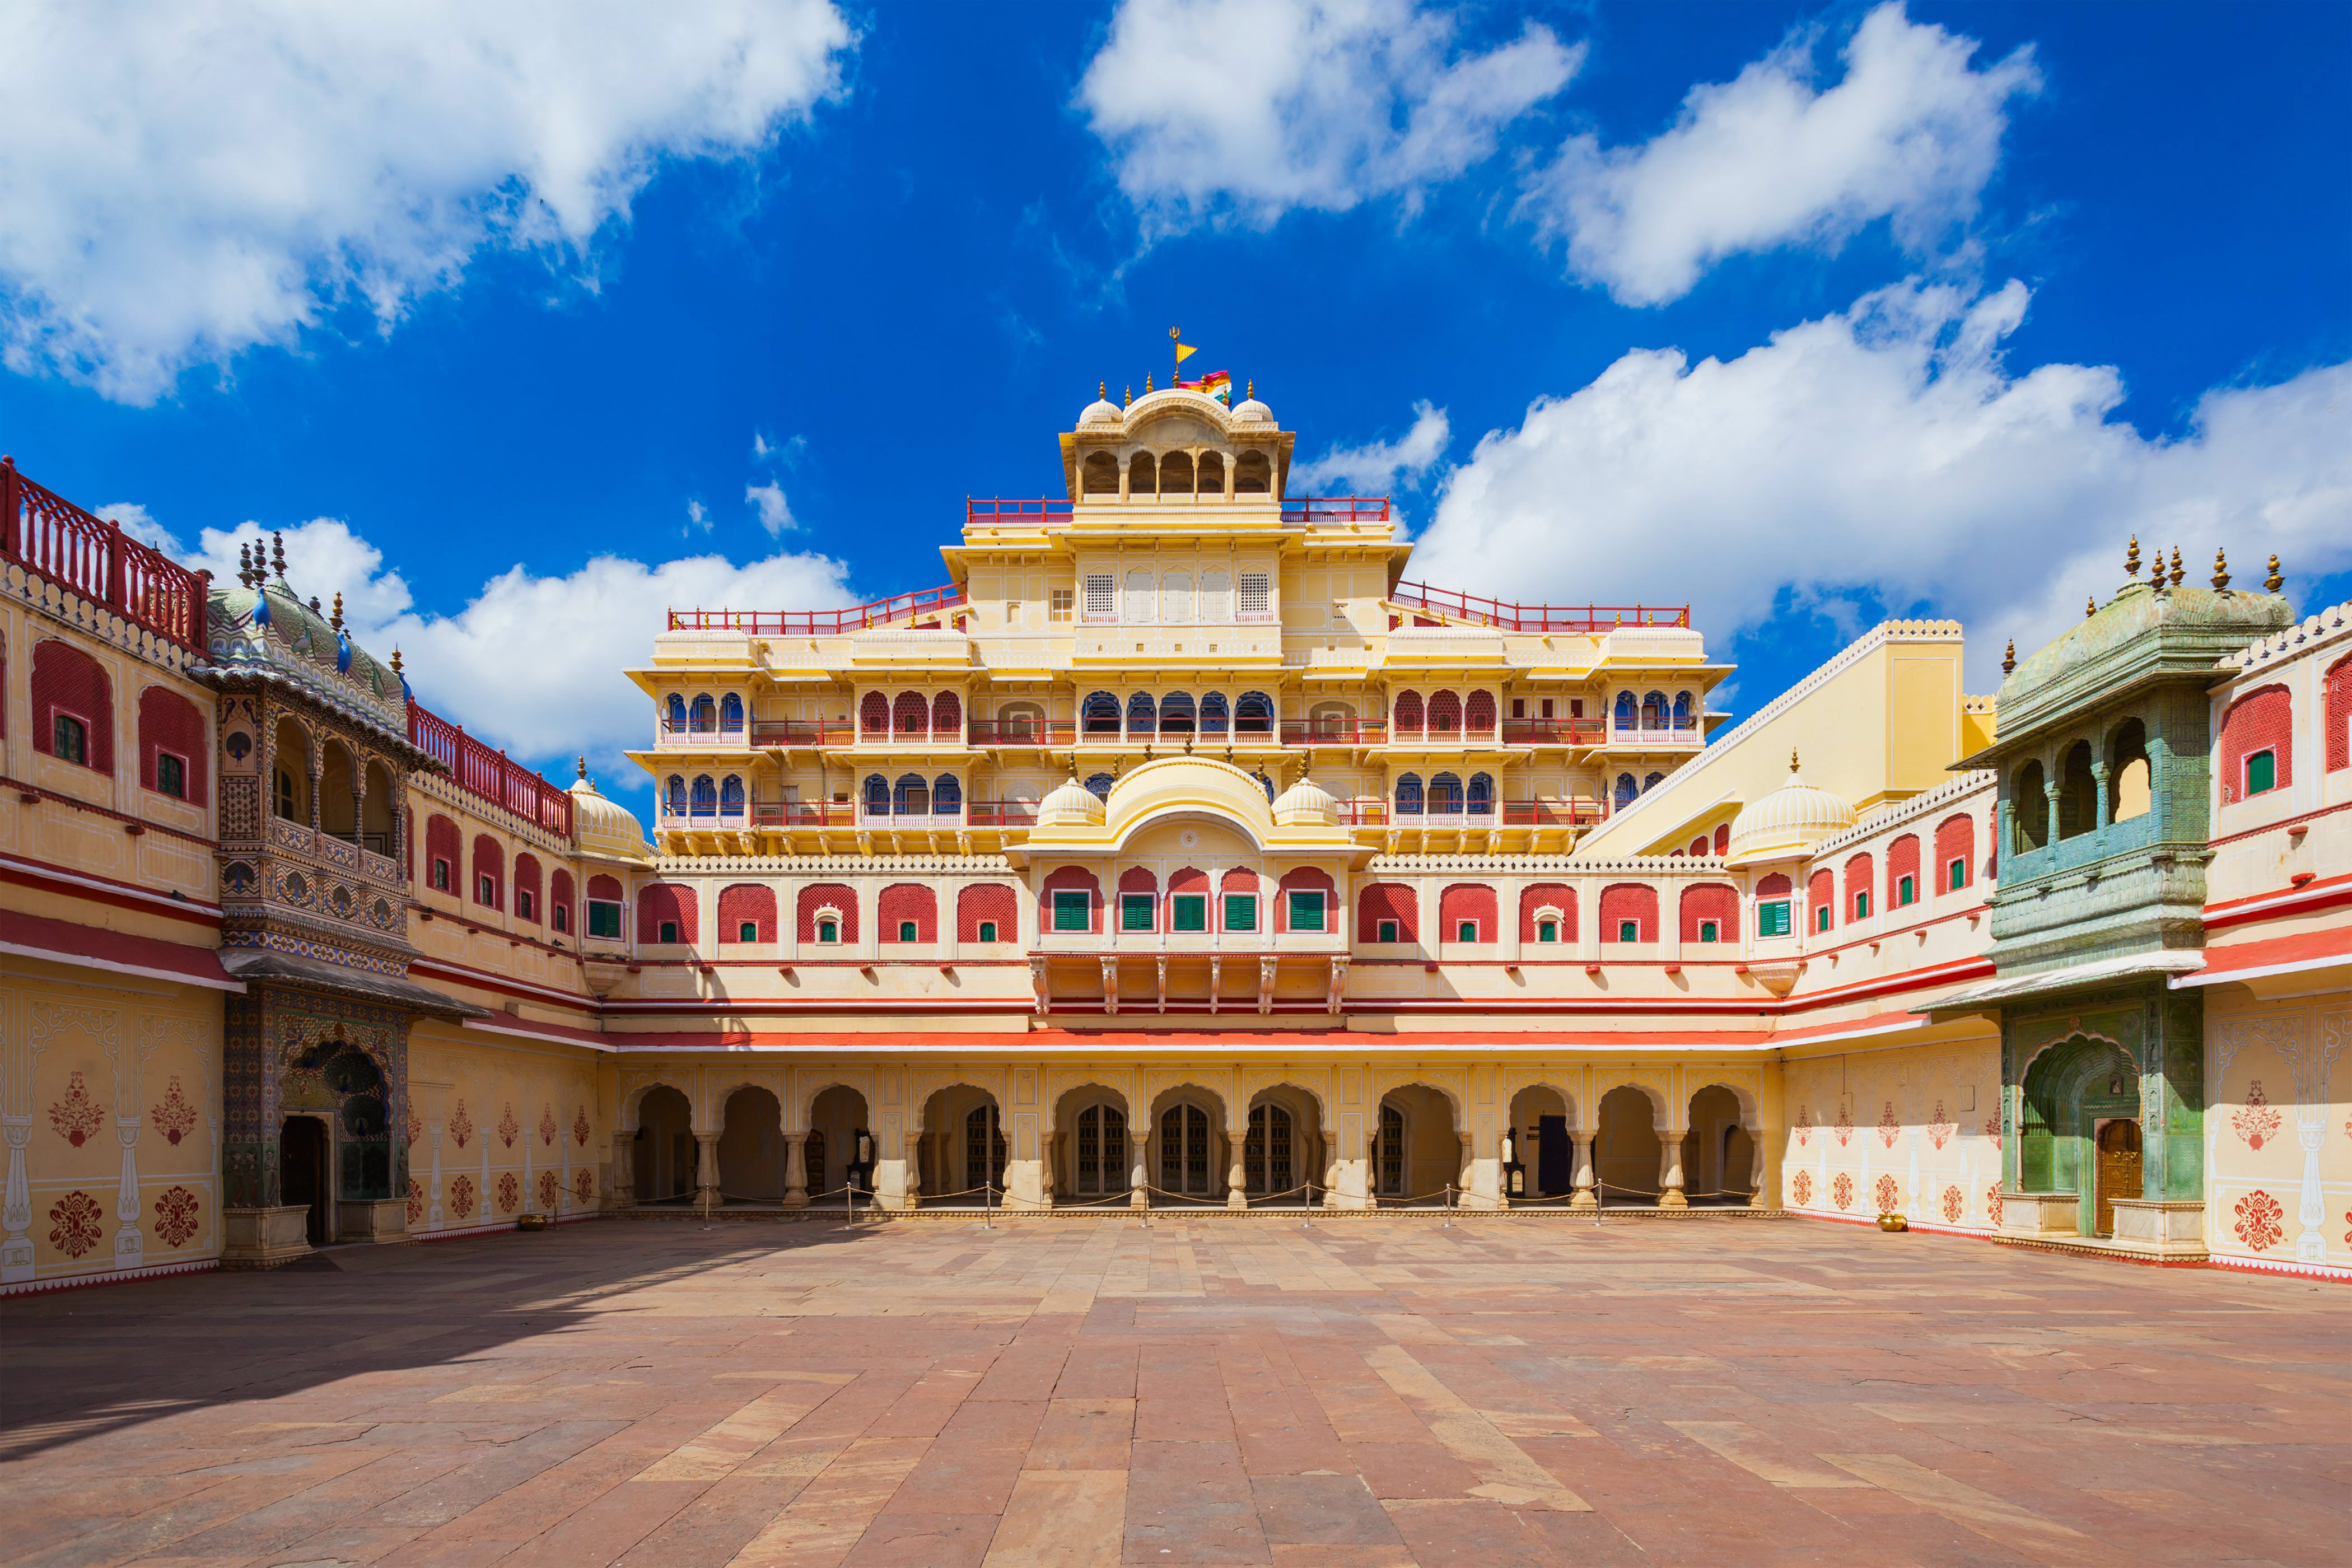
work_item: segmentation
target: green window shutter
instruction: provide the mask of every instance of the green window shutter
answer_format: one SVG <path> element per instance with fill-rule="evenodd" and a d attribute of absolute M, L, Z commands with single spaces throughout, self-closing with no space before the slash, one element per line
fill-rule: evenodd
<path fill-rule="evenodd" d="M 1230 894 L 1225 896 L 1223 930 L 1233 932 L 1250 932 L 1257 930 L 1256 898 L 1251 894 Z"/>
<path fill-rule="evenodd" d="M 1761 903 L 1759 907 L 1759 935 L 1767 937 L 1785 936 L 1790 933 L 1790 903 L 1785 900 Z"/>
<path fill-rule="evenodd" d="M 1123 894 L 1120 902 L 1120 930 L 1127 931 L 1150 931 L 1153 928 L 1153 896 L 1146 894 Z"/>
<path fill-rule="evenodd" d="M 1318 891 L 1293 891 L 1289 896 L 1289 927 L 1294 931 L 1322 931 L 1325 928 L 1323 894 Z"/>
<path fill-rule="evenodd" d="M 1171 901 L 1171 929 L 1178 932 L 1202 932 L 1206 931 L 1206 899 L 1204 895 L 1178 895 Z"/>
<path fill-rule="evenodd" d="M 1054 894 L 1053 913 L 1053 929 L 1057 931 L 1085 931 L 1089 929 L 1090 896 L 1084 891 L 1058 890 Z"/>
<path fill-rule="evenodd" d="M 2267 792 L 2275 787 L 2276 756 L 2274 751 L 2265 750 L 2248 758 L 2246 764 L 2246 793 L 2249 796 Z"/>

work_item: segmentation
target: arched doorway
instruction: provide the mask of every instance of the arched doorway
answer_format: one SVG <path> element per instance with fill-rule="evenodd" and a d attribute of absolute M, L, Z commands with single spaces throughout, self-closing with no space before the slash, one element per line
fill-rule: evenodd
<path fill-rule="evenodd" d="M 2144 1190 L 2125 1190 L 2129 1183 L 2146 1177 L 2140 1139 L 2141 1103 L 2137 1066 L 2120 1044 L 2077 1034 L 2038 1054 L 2025 1070 L 2019 1107 L 2018 1191 L 2078 1194 L 2078 1233 L 2086 1236 L 2112 1234 L 2114 1199 L 2142 1197 Z M 2106 1131 L 2119 1121 L 2134 1124 L 2130 1132 Z"/>
<path fill-rule="evenodd" d="M 1152 1173 L 1151 1183 L 1162 1194 L 1181 1198 L 1211 1199 L 1224 1196 L 1230 1171 L 1222 1103 L 1214 1094 L 1193 1084 L 1166 1090 L 1155 1100 L 1148 1170 Z"/>
<path fill-rule="evenodd" d="M 845 1188 L 855 1184 L 861 1193 L 872 1191 L 871 1138 L 867 1129 L 867 1105 L 863 1094 L 843 1084 L 824 1089 L 813 1100 L 803 1157 L 812 1202 L 829 1194 L 839 1195 Z"/>
<path fill-rule="evenodd" d="M 1390 1203 L 1443 1205 L 1445 1187 L 1460 1184 L 1463 1150 L 1454 1121 L 1452 1101 L 1441 1091 L 1425 1084 L 1411 1084 L 1390 1090 L 1382 1099 L 1374 1134 L 1373 1183 L 1375 1197 Z"/>
<path fill-rule="evenodd" d="M 1259 1091 L 1253 1099 L 1247 1119 L 1242 1160 L 1245 1198 L 1286 1206 L 1307 1206 L 1326 1180 L 1319 1106 L 1314 1097 L 1295 1085 L 1282 1084 Z"/>
<path fill-rule="evenodd" d="M 691 1201 L 695 1191 L 698 1152 L 691 1124 L 691 1108 L 684 1093 L 672 1086 L 659 1085 L 647 1089 L 639 1103 L 637 1129 L 634 1142 L 634 1193 L 636 1203 L 648 1204 Z"/>
<path fill-rule="evenodd" d="M 1131 1188 L 1130 1143 L 1125 1104 L 1099 1085 L 1089 1085 L 1067 1091 L 1057 1107 L 1054 1157 L 1055 1167 L 1055 1195 L 1084 1203 L 1128 1193 Z"/>
<path fill-rule="evenodd" d="M 286 1117 L 280 1137 L 279 1165 L 282 1202 L 289 1206 L 306 1206 L 306 1238 L 312 1247 L 323 1246 L 332 1237 L 328 1219 L 331 1188 L 329 1181 L 330 1139 L 326 1121 L 317 1115 L 302 1114 Z"/>
<path fill-rule="evenodd" d="M 1574 1157 L 1570 1117 L 1564 1095 L 1549 1086 L 1531 1086 L 1520 1090 L 1512 1100 L 1510 1130 L 1513 1142 L 1511 1166 L 1505 1169 L 1506 1191 L 1513 1200 L 1560 1198 L 1571 1194 L 1574 1179 Z"/>
<path fill-rule="evenodd" d="M 1752 1199 L 1755 1184 L 1755 1143 L 1743 1124 L 1743 1109 L 1736 1092 L 1719 1083 L 1702 1088 L 1690 1099 L 1689 1129 L 1685 1137 L 1682 1159 L 1685 1196 L 1690 1205 L 1746 1206 Z"/>
<path fill-rule="evenodd" d="M 1656 1205 L 1660 1192 L 1662 1144 L 1656 1130 L 1654 1106 L 1648 1095 L 1637 1088 L 1622 1085 L 1609 1091 L 1601 1100 L 1594 1159 L 1601 1205 Z"/>
<path fill-rule="evenodd" d="M 918 1149 L 919 1192 L 958 1205 L 982 1206 L 986 1200 L 979 1189 L 992 1185 L 1002 1194 L 1006 1151 L 997 1101 L 988 1091 L 968 1084 L 953 1084 L 935 1091 L 925 1103 Z"/>
<path fill-rule="evenodd" d="M 785 1190 L 785 1157 L 780 1104 L 772 1090 L 755 1086 L 743 1086 L 730 1094 L 724 1107 L 722 1129 L 716 1151 L 721 1201 L 782 1202 Z"/>

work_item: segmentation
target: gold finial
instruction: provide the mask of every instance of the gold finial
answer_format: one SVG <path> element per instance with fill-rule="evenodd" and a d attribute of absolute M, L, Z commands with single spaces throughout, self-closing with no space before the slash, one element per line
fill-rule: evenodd
<path fill-rule="evenodd" d="M 2086 595 L 2086 618 L 2095 616 L 2097 609 L 2095 596 Z"/>
<path fill-rule="evenodd" d="M 1154 389 L 1153 380 L 1150 374 L 1147 373 L 1147 384 L 1146 387 L 1147 395 L 1150 394 Z"/>
<path fill-rule="evenodd" d="M 1125 387 L 1125 392 L 1123 407 L 1131 407 L 1133 398 L 1131 383 Z"/>
<path fill-rule="evenodd" d="M 273 531 L 272 538 L 275 574 L 278 580 L 283 581 L 286 576 L 286 563 L 281 531 Z"/>
<path fill-rule="evenodd" d="M 2002 666 L 2004 677 L 2011 675 L 2017 664 L 2013 637 L 2007 643 Z"/>
<path fill-rule="evenodd" d="M 252 581 L 253 570 L 250 545 L 240 545 L 240 563 L 237 575 L 241 585 L 250 588 L 253 584 Z"/>
<path fill-rule="evenodd" d="M 584 782 L 587 778 L 584 753 L 579 755 L 576 760 L 577 775 L 580 780 Z"/>
<path fill-rule="evenodd" d="M 1098 400 L 1107 401 L 1107 382 L 1098 382 Z"/>
<path fill-rule="evenodd" d="M 2211 580 L 2212 586 L 2217 591 L 2226 590 L 2230 580 L 2230 575 L 2227 569 L 2225 553 L 2221 549 L 2217 548 L 2213 574 Z"/>
<path fill-rule="evenodd" d="M 1799 770 L 1799 753 L 1796 748 L 1792 747 L 1790 764 L 1790 771 L 1792 775 L 1797 773 Z"/>
<path fill-rule="evenodd" d="M 2264 585 L 2267 592 L 2276 595 L 2284 586 L 2284 579 L 2280 573 L 2279 557 L 2273 552 L 2270 557 L 2268 565 L 2269 574 L 2265 580 Z"/>
<path fill-rule="evenodd" d="M 309 606 L 314 616 L 322 614 L 322 607 L 319 596 L 313 595 L 309 602 Z"/>
<path fill-rule="evenodd" d="M 331 626 L 339 632 L 342 631 L 344 626 L 343 604 L 342 596 L 339 592 L 333 596 Z"/>
<path fill-rule="evenodd" d="M 1245 383 L 1246 387 L 1245 397 L 1249 399 L 1255 399 L 1255 394 L 1254 378 Z"/>
<path fill-rule="evenodd" d="M 2172 548 L 2170 561 L 2169 580 L 2172 586 L 2177 587 L 2182 585 L 2185 576 L 2180 549 L 2177 545 Z"/>
<path fill-rule="evenodd" d="M 2126 563 L 2126 569 L 2128 577 L 2137 580 L 2140 568 L 2139 546 L 2135 533 L 2131 538 Z"/>
<path fill-rule="evenodd" d="M 390 665 L 395 675 L 401 675 L 403 668 L 402 654 L 399 648 L 395 647 L 391 657 Z"/>

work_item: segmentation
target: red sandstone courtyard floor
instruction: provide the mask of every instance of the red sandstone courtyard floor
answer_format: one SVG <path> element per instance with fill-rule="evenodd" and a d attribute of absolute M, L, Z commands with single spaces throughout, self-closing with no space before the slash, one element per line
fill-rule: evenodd
<path fill-rule="evenodd" d="M 2352 1290 L 2306 1281 L 2049 1258 L 1964 1239 L 1799 1222 L 1334 1221 L 1117 1220 L 1003 1225 L 614 1223 L 324 1257 L 271 1275 L 215 1274 L 0 1303 L 0 1559 L 14 1563 L 885 1564 L 2162 1563 L 2344 1563 L 2352 1463 Z"/>

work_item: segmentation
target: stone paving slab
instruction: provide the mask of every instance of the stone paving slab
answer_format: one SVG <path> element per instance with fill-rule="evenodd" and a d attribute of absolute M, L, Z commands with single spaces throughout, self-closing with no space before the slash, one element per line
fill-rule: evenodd
<path fill-rule="evenodd" d="M 1354 1220 L 1345 1226 L 1237 1226 L 1161 1216 L 978 1225 L 589 1226 L 413 1247 L 331 1252 L 279 1273 L 205 1275 L 0 1301 L 0 1563 L 254 1568 L 297 1564 L 827 1565 L 1329 1564 L 2178 1564 L 2344 1563 L 2352 1446 L 2352 1294 L 2338 1285 L 2030 1254 L 1961 1238 L 1802 1223 L 1735 1226 Z"/>

